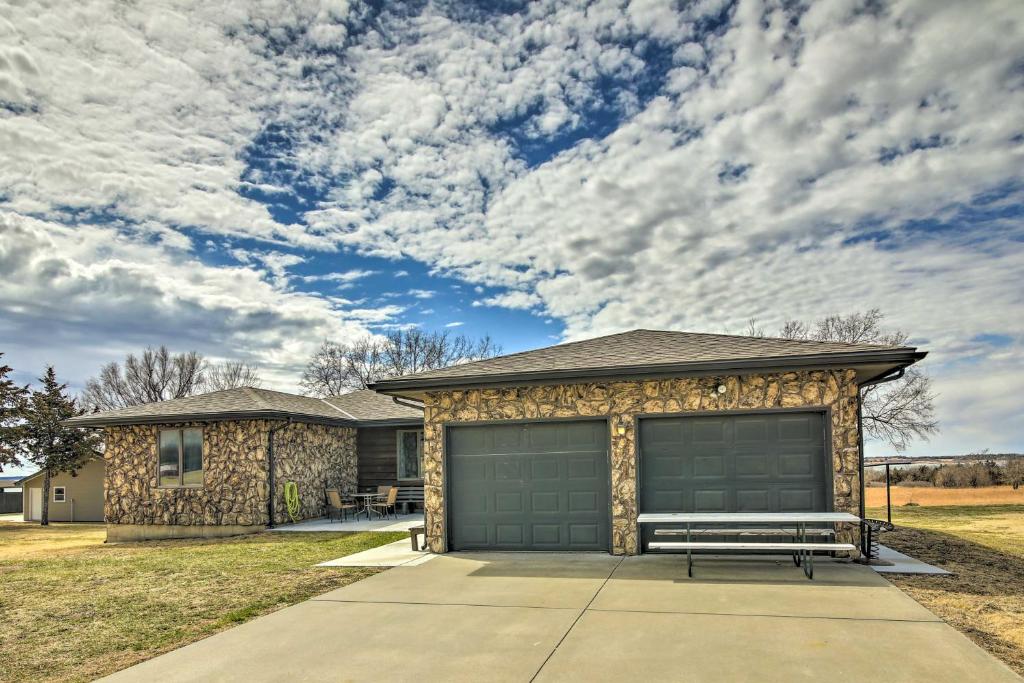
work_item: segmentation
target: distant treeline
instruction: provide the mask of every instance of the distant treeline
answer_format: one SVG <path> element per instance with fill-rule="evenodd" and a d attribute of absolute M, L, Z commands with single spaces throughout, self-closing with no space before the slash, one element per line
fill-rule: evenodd
<path fill-rule="evenodd" d="M 1009 485 L 1016 489 L 1024 483 L 1024 459 L 1014 458 L 1001 465 L 997 460 L 987 460 L 970 463 L 944 464 L 936 466 L 920 465 L 895 468 L 891 468 L 890 480 L 893 485 L 929 486 L 955 488 L 964 488 Z M 883 468 L 872 468 L 867 471 L 867 482 L 885 482 L 885 473 Z"/>

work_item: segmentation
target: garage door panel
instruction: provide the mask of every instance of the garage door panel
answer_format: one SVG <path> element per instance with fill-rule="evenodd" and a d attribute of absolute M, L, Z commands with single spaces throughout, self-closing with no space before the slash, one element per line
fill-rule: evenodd
<path fill-rule="evenodd" d="M 650 492 L 651 507 L 660 510 L 673 511 L 685 510 L 691 507 L 687 500 L 686 493 L 680 490 L 667 490 L 661 491 Z"/>
<path fill-rule="evenodd" d="M 568 512 L 573 513 L 585 512 L 588 513 L 597 513 L 599 510 L 599 497 L 596 491 L 570 491 L 567 498 L 568 502 Z"/>
<path fill-rule="evenodd" d="M 531 508 L 536 513 L 559 513 L 559 492 L 541 492 L 535 491 L 531 493 Z"/>
<path fill-rule="evenodd" d="M 567 478 L 570 480 L 593 479 L 598 477 L 601 470 L 604 469 L 599 461 L 605 459 L 605 454 L 601 453 L 586 457 L 572 456 L 567 457 Z"/>
<path fill-rule="evenodd" d="M 736 420 L 735 429 L 735 440 L 736 444 L 741 444 L 745 442 L 761 442 L 766 439 L 768 430 L 768 425 L 766 420 L 762 418 L 741 418 Z"/>
<path fill-rule="evenodd" d="M 724 512 L 728 510 L 728 491 L 719 489 L 698 489 L 693 492 L 694 512 Z"/>
<path fill-rule="evenodd" d="M 692 426 L 692 433 L 691 438 L 694 443 L 703 443 L 707 444 L 718 443 L 724 443 L 727 439 L 727 425 L 719 419 L 712 420 L 695 420 Z"/>
<path fill-rule="evenodd" d="M 522 524 L 497 524 L 495 527 L 495 540 L 498 545 L 519 545 L 523 544 L 524 538 L 524 529 Z"/>
<path fill-rule="evenodd" d="M 532 544 L 535 546 L 548 546 L 554 548 L 560 546 L 562 542 L 561 525 L 557 524 L 532 524 Z"/>
<path fill-rule="evenodd" d="M 693 457 L 693 478 L 720 478 L 726 476 L 726 458 L 725 454 L 715 454 L 713 455 L 702 455 Z"/>
<path fill-rule="evenodd" d="M 505 456 L 497 458 L 494 462 L 494 476 L 497 481 L 522 481 L 524 477 L 521 458 L 517 456 Z"/>
<path fill-rule="evenodd" d="M 641 512 L 730 512 L 734 511 L 773 512 L 823 511 L 828 509 L 831 483 L 829 462 L 826 457 L 824 415 L 818 412 L 646 418 L 639 425 L 640 482 L 639 502 Z M 644 528 L 644 542 L 651 540 L 651 530 Z"/>
<path fill-rule="evenodd" d="M 778 456 L 778 475 L 784 477 L 812 477 L 814 474 L 815 465 L 814 461 L 818 454 L 808 452 L 804 453 L 783 453 Z"/>
<path fill-rule="evenodd" d="M 667 444 L 672 447 L 679 443 L 682 439 L 682 426 L 679 422 L 664 423 L 653 421 L 643 421 L 641 424 L 641 433 L 645 444 L 650 448 L 656 448 L 660 445 Z"/>
<path fill-rule="evenodd" d="M 600 525 L 595 523 L 589 524 L 568 524 L 569 536 L 569 543 L 570 549 L 580 550 L 593 549 L 600 544 Z"/>
<path fill-rule="evenodd" d="M 736 501 L 736 512 L 770 512 L 772 509 L 772 492 L 765 489 L 740 489 L 735 491 Z"/>
<path fill-rule="evenodd" d="M 738 453 L 735 458 L 735 473 L 738 478 L 763 478 L 769 476 L 771 472 L 769 459 L 766 454 L 760 453 Z"/>
<path fill-rule="evenodd" d="M 594 423 L 590 422 L 569 424 L 566 429 L 564 437 L 566 441 L 565 445 L 567 450 L 585 450 L 604 449 L 607 438 L 607 427 L 605 423 Z"/>
<path fill-rule="evenodd" d="M 493 433 L 493 446 L 494 452 L 501 453 L 520 453 L 523 449 L 522 437 L 523 435 L 522 430 L 516 426 L 503 427 L 496 428 Z"/>
<path fill-rule="evenodd" d="M 539 550 L 607 550 L 610 542 L 607 423 L 602 421 L 452 427 L 448 429 L 449 524 L 451 548 L 456 549 Z M 463 438 L 463 429 L 475 432 L 472 438 Z M 520 449 L 517 453 L 497 452 L 515 448 Z M 492 430 L 492 434 L 480 436 L 480 430 Z M 495 452 L 480 452 L 481 444 Z M 481 470 L 479 462 L 487 463 Z"/>
<path fill-rule="evenodd" d="M 676 453 L 669 455 L 656 455 L 646 460 L 650 469 L 650 475 L 652 478 L 665 477 L 678 477 L 683 476 L 685 461 L 679 457 Z"/>
<path fill-rule="evenodd" d="M 781 440 L 812 440 L 813 432 L 812 418 L 805 416 L 796 416 L 778 419 L 778 438 Z"/>
<path fill-rule="evenodd" d="M 813 489 L 783 489 L 778 492 L 778 507 L 780 512 L 798 512 L 802 511 L 813 510 L 815 506 L 815 502 L 818 497 Z"/>
<path fill-rule="evenodd" d="M 552 457 L 537 456 L 526 460 L 530 471 L 531 479 L 536 481 L 548 479 L 557 481 L 560 477 L 559 459 Z"/>
<path fill-rule="evenodd" d="M 521 513 L 524 509 L 521 492 L 499 492 L 495 494 L 495 503 L 494 508 L 496 513 Z"/>

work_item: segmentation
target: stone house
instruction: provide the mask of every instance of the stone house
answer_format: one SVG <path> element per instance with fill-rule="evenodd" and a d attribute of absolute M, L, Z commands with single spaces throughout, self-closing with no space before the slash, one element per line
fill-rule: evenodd
<path fill-rule="evenodd" d="M 244 387 L 72 418 L 68 423 L 105 429 L 103 512 L 109 541 L 180 537 L 233 535 L 257 531 L 289 520 L 284 493 L 286 482 L 297 483 L 300 507 L 296 520 L 324 516 L 326 487 L 336 487 L 345 493 L 382 484 L 421 488 L 422 410 L 369 390 L 323 399 Z"/>
<path fill-rule="evenodd" d="M 863 450 L 860 407 L 861 387 L 893 377 L 926 355 L 914 348 L 639 330 L 384 380 L 372 386 L 376 391 L 424 404 L 424 473 L 427 540 L 434 553 L 455 550 L 597 550 L 630 555 L 645 548 L 636 520 L 639 512 L 752 512 L 847 511 L 863 517 Z M 838 539 L 857 544 L 859 528 L 839 528 Z"/>
<path fill-rule="evenodd" d="M 301 519 L 323 515 L 325 487 L 335 486 L 346 492 L 388 484 L 423 491 L 428 543 L 432 550 L 571 550 L 635 554 L 646 547 L 635 520 L 639 512 L 846 511 L 863 516 L 861 388 L 894 376 L 926 355 L 915 348 L 636 330 L 380 381 L 370 389 L 323 400 L 261 389 L 241 388 L 74 418 L 71 423 L 106 429 L 104 512 L 110 540 L 240 534 L 286 522 L 285 481 L 298 484 Z M 840 540 L 857 543 L 858 528 L 840 528 Z"/>

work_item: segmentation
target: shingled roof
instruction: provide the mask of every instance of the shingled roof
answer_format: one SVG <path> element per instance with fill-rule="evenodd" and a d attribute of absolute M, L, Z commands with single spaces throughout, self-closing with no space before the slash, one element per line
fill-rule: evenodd
<path fill-rule="evenodd" d="M 424 390 L 437 387 L 544 379 L 656 374 L 676 372 L 723 371 L 768 367 L 791 368 L 806 366 L 825 366 L 883 364 L 910 364 L 927 355 L 911 347 L 826 342 L 671 331 L 638 330 L 557 345 L 385 380 L 372 385 L 373 389 L 390 393 L 402 389 Z"/>
<path fill-rule="evenodd" d="M 342 396 L 324 399 L 250 387 L 241 387 L 80 416 L 66 422 L 82 426 L 96 426 L 163 423 L 175 421 L 191 421 L 241 419 L 300 419 L 304 421 L 356 426 L 363 422 L 382 422 L 422 418 L 422 412 L 395 404 L 391 397 L 377 395 L 374 391 L 366 390 Z"/>
<path fill-rule="evenodd" d="M 423 420 L 423 410 L 396 403 L 391 396 L 380 394 L 372 390 L 366 389 L 324 399 L 329 403 L 345 412 L 360 423 L 381 422 L 414 422 Z"/>

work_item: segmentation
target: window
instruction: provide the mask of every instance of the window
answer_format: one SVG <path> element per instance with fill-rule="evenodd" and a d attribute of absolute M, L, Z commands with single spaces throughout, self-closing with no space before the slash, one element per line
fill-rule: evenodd
<path fill-rule="evenodd" d="M 398 442 L 398 479 L 422 479 L 421 465 L 423 452 L 423 430 L 400 430 L 397 432 Z"/>
<path fill-rule="evenodd" d="M 203 486 L 202 430 L 198 428 L 185 429 L 159 430 L 159 441 L 158 485 L 162 487 Z"/>
<path fill-rule="evenodd" d="M 53 503 L 62 503 L 66 501 L 66 487 L 62 486 L 57 486 L 53 488 Z"/>

